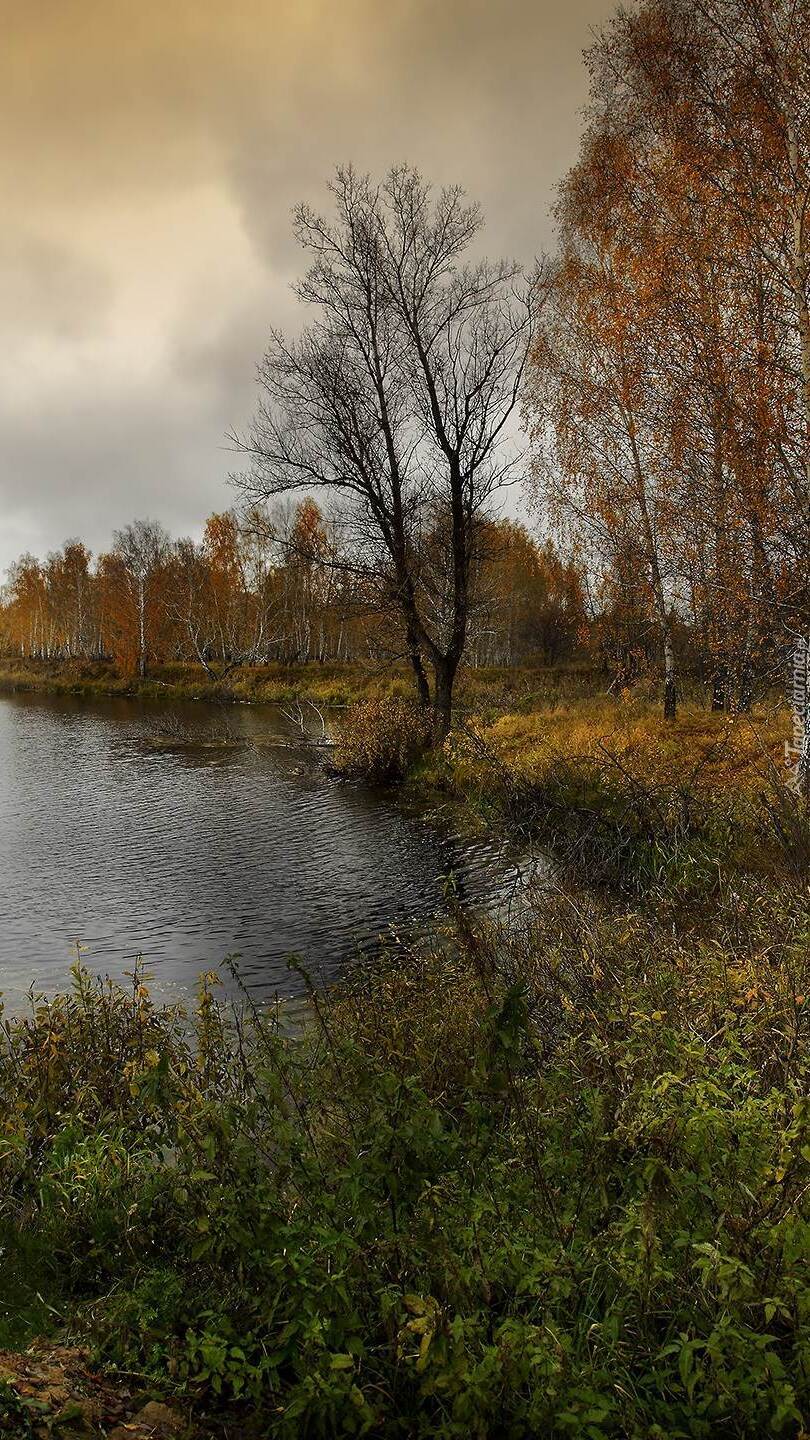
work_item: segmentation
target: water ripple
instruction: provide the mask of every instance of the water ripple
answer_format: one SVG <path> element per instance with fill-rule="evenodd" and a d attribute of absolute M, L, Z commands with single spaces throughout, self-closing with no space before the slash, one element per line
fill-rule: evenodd
<path fill-rule="evenodd" d="M 493 843 L 460 836 L 438 816 L 406 814 L 390 797 L 301 772 L 301 754 L 269 740 L 290 740 L 286 721 L 271 708 L 228 712 L 228 725 L 246 743 L 235 749 L 154 748 L 155 725 L 166 712 L 129 701 L 74 701 L 66 697 L 0 697 L 0 988 L 12 1002 L 32 983 L 48 991 L 65 984 L 72 943 L 80 939 L 90 966 L 118 977 L 131 968 L 134 954 L 143 953 L 165 985 L 188 987 L 201 969 L 219 967 L 226 955 L 239 952 L 242 972 L 258 994 L 293 993 L 302 983 L 286 966 L 292 952 L 326 979 L 393 923 L 427 918 L 440 911 L 449 874 L 462 895 L 478 903 L 491 903 L 514 882 L 515 873 Z M 202 705 L 171 708 L 192 731 L 219 718 Z"/>

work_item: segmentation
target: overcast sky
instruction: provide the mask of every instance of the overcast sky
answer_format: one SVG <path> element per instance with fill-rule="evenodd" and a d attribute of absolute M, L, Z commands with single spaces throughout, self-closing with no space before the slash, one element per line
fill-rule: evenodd
<path fill-rule="evenodd" d="M 225 432 L 244 425 L 254 404 L 254 371 L 270 324 L 297 324 L 289 284 L 302 265 L 290 238 L 290 208 L 301 198 L 320 204 L 331 168 L 343 161 L 376 172 L 399 160 L 415 164 L 435 183 L 460 182 L 485 208 L 487 250 L 527 261 L 553 241 L 549 212 L 555 184 L 575 156 L 587 81 L 580 52 L 614 7 L 606 0 L 170 0 L 3 0 L 3 44 L 0 59 L 0 317 L 0 571 L 23 549 L 41 554 L 78 534 L 96 551 L 108 544 L 112 529 L 137 516 L 155 516 L 176 534 L 196 533 L 206 513 L 232 503 Z"/>

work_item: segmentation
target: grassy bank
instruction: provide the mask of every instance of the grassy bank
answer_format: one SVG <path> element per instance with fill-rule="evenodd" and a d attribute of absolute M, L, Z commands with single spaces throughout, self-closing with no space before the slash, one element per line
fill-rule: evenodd
<path fill-rule="evenodd" d="M 289 703 L 303 698 L 323 706 L 346 706 L 374 696 L 410 696 L 413 692 L 413 678 L 407 666 L 319 663 L 242 666 L 218 683 L 199 665 L 179 663 L 153 667 L 146 679 L 121 674 L 108 662 L 22 660 L 0 656 L 0 692 L 38 692 L 93 697 L 118 696 L 181 701 L 205 700 L 221 703 Z M 541 705 L 594 693 L 604 683 L 590 665 L 574 663 L 560 667 L 515 669 L 485 668 L 464 670 L 458 682 L 458 700 L 463 709 L 482 708 L 499 711 L 526 711 Z"/>
<path fill-rule="evenodd" d="M 596 884 L 606 883 L 628 894 L 665 893 L 675 914 L 696 901 L 710 905 L 730 877 L 754 875 L 765 886 L 787 875 L 805 883 L 810 865 L 810 816 L 806 804 L 797 804 L 786 789 L 783 756 L 791 718 L 782 706 L 761 707 L 741 716 L 713 715 L 694 705 L 682 705 L 676 723 L 666 722 L 647 702 L 632 699 L 615 706 L 596 699 L 564 704 L 523 716 L 503 715 L 487 724 L 464 726 L 447 756 L 427 767 L 430 781 L 462 794 L 468 807 L 542 838 L 564 862 Z"/>
<path fill-rule="evenodd" d="M 207 981 L 192 1016 L 153 1004 L 146 985 L 105 989 L 78 970 L 70 993 L 6 1022 L 0 1041 L 0 1349 L 49 1333 L 89 1349 L 98 1364 L 168 1401 L 205 1434 L 315 1436 L 640 1440 L 804 1434 L 810 1424 L 810 850 L 806 809 L 788 802 L 779 768 L 786 717 L 777 709 L 731 720 L 686 707 L 672 728 L 642 699 L 547 698 L 519 713 L 492 681 L 441 755 L 418 759 L 413 710 L 395 694 L 369 696 L 347 718 L 341 764 L 450 799 L 482 823 L 549 846 L 559 864 L 524 922 L 504 932 L 459 913 L 431 943 L 398 942 L 313 1006 L 311 1027 L 293 1039 L 269 1015 L 220 1009 Z M 0 1418 L 17 1425 L 26 1402 L 0 1375 Z"/>
<path fill-rule="evenodd" d="M 760 707 L 743 716 L 714 715 L 694 705 L 682 705 L 676 723 L 666 722 L 643 697 L 627 697 L 619 703 L 593 696 L 556 700 L 519 714 L 484 708 L 460 720 L 442 751 L 424 750 L 421 718 L 413 703 L 393 697 L 372 697 L 352 709 L 344 722 L 335 767 L 347 775 L 402 781 L 413 797 L 447 797 L 477 824 L 550 847 L 563 870 L 582 880 L 637 896 L 654 890 L 667 894 L 675 911 L 700 898 L 710 904 L 728 876 L 756 874 L 765 884 L 789 875 L 801 883 L 810 869 L 810 816 L 806 804 L 796 803 L 786 788 L 783 755 L 791 718 L 782 706 Z"/>
<path fill-rule="evenodd" d="M 810 1413 L 810 1067 L 806 896 L 789 887 L 767 898 L 753 887 L 724 892 L 704 933 L 674 933 L 666 915 L 584 895 L 548 896 L 527 930 L 507 936 L 460 922 L 433 950 L 398 948 L 337 992 L 303 1039 L 286 1039 L 268 1018 L 228 1016 L 204 989 L 190 1032 L 178 1011 L 154 1008 L 145 988 L 105 991 L 78 973 L 71 995 L 8 1024 L 0 1057 L 0 1224 L 4 1271 L 0 1342 L 20 1344 L 45 1326 L 94 1347 L 97 1357 L 238 1433 L 298 1435 L 636 1437 L 797 1435 Z"/>
<path fill-rule="evenodd" d="M 810 857 L 809 817 L 786 802 L 782 748 L 791 731 L 791 718 L 779 697 L 742 715 L 713 714 L 694 699 L 681 704 L 676 722 L 665 722 L 648 686 L 607 697 L 603 678 L 584 662 L 548 669 L 466 669 L 459 675 L 455 732 L 441 753 L 420 754 L 428 732 L 412 701 L 412 682 L 408 669 L 322 664 L 245 666 L 217 685 L 200 666 L 177 664 L 158 668 L 144 681 L 122 676 L 104 662 L 0 662 L 0 690 L 49 692 L 82 696 L 133 696 L 146 701 L 296 705 L 300 701 L 336 711 L 332 722 L 343 742 L 334 768 L 348 777 L 406 784 L 413 796 L 450 798 L 469 821 L 542 841 L 582 877 L 638 893 L 652 886 L 669 886 L 678 902 L 704 891 L 709 896 L 724 873 L 754 871 L 765 877 L 805 873 Z"/>

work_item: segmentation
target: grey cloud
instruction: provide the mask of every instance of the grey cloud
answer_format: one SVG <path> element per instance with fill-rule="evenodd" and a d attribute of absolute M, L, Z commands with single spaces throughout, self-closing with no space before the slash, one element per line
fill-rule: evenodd
<path fill-rule="evenodd" d="M 224 508 L 233 498 L 223 480 L 234 463 L 225 448 L 225 431 L 231 419 L 230 397 L 206 386 L 190 402 L 179 386 L 168 392 L 157 384 L 153 390 L 119 397 L 118 403 L 97 403 L 89 396 L 67 395 L 61 407 L 51 406 L 47 426 L 37 414 L 20 417 L 0 414 L 0 512 L 6 521 L 0 529 L 0 568 L 8 564 L 22 547 L 41 554 L 73 535 L 81 535 L 95 552 L 109 546 L 112 530 L 137 515 L 157 515 L 176 536 L 194 530 L 211 510 Z"/>
<path fill-rule="evenodd" d="M 301 263 L 290 230 L 290 209 L 301 198 L 325 206 L 324 182 L 339 161 L 381 173 L 391 162 L 413 162 L 438 183 L 459 181 L 485 207 L 487 249 L 528 261 L 554 238 L 549 212 L 554 184 L 575 157 L 586 78 L 579 51 L 614 6 L 609 0 L 444 0 L 231 0 L 182 0 L 22 0 L 6 9 L 0 71 L 0 176 L 5 230 L 0 242 L 0 306 L 7 363 L 43 333 L 55 340 L 34 372 L 42 397 L 0 401 L 0 568 L 21 548 L 45 549 L 78 532 L 96 549 L 134 513 L 157 515 L 176 533 L 193 529 L 209 509 L 229 503 L 226 431 L 244 424 L 254 401 L 253 373 L 272 323 L 290 329 L 300 322 L 288 288 Z M 131 315 L 133 355 L 151 354 L 155 344 L 148 299 L 153 288 L 166 304 L 159 246 L 193 259 L 200 245 L 198 206 L 183 206 L 146 256 L 127 237 L 126 217 L 159 216 L 161 198 L 197 194 L 202 186 L 214 191 L 243 229 L 221 243 L 241 248 L 222 254 L 220 286 L 201 290 L 199 268 L 174 265 L 180 291 L 161 339 L 160 377 L 134 379 L 118 353 L 116 375 L 99 394 L 98 371 L 84 364 L 87 337 L 104 331 L 123 294 L 143 296 L 143 315 Z M 114 242 L 98 240 L 90 259 L 82 250 L 97 216 L 115 212 Z M 240 278 L 245 253 L 255 257 L 249 273 Z"/>
<path fill-rule="evenodd" d="M 113 300 L 113 283 L 110 275 L 99 265 L 53 237 L 25 229 L 7 227 L 0 235 L 0 310 L 6 342 L 12 334 L 24 337 L 51 335 L 58 338 L 80 340 L 98 331 Z"/>

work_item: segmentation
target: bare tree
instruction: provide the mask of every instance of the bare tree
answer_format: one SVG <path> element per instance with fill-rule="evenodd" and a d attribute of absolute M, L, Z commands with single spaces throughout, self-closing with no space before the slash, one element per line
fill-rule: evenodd
<path fill-rule="evenodd" d="M 255 499 L 317 485 L 351 498 L 364 525 L 365 563 L 400 613 L 421 702 L 434 708 L 434 740 L 440 744 L 450 728 L 454 681 L 467 639 L 470 579 L 478 522 L 493 494 L 509 480 L 518 458 L 510 432 L 532 334 L 534 285 L 521 283 L 517 264 L 464 259 L 482 226 L 481 212 L 454 186 L 435 195 L 416 170 L 393 168 L 379 187 L 350 169 L 339 169 L 330 187 L 337 215 L 331 222 L 302 205 L 295 213 L 294 231 L 312 264 L 295 293 L 318 317 L 295 342 L 275 331 L 258 373 L 262 397 L 250 434 L 235 442 L 252 463 L 241 483 Z M 449 560 L 440 596 L 423 571 L 422 535 L 434 532 L 438 516 L 446 527 Z M 433 673 L 432 694 L 425 664 Z"/>

